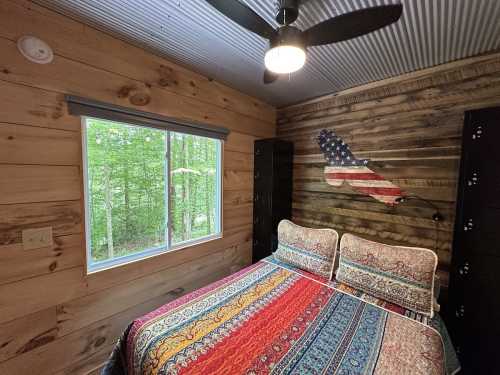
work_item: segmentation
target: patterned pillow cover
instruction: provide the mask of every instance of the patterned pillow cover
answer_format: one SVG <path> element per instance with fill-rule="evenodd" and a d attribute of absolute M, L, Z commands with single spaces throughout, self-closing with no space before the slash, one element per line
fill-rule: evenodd
<path fill-rule="evenodd" d="M 278 226 L 278 245 L 277 249 L 274 253 L 274 257 L 280 261 L 290 264 L 296 267 L 315 274 L 331 279 L 338 240 L 338 233 L 332 229 L 315 229 L 303 227 L 295 224 L 288 220 L 282 220 Z"/>
<path fill-rule="evenodd" d="M 388 245 L 363 239 L 350 234 L 343 234 L 340 244 L 340 255 L 339 266 L 336 276 L 337 280 L 374 296 L 396 304 L 419 313 L 433 317 L 433 298 L 435 274 L 438 260 L 436 254 L 429 249 Z"/>

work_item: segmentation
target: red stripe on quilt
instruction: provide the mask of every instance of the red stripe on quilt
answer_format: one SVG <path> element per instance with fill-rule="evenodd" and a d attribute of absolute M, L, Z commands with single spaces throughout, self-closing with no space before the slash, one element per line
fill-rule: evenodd
<path fill-rule="evenodd" d="M 134 322 L 127 337 L 127 358 L 133 358 L 132 348 L 134 347 L 134 340 L 137 334 L 142 327 L 158 317 L 165 315 L 172 310 L 212 291 L 224 285 L 232 283 L 236 279 L 247 274 L 252 272 L 256 269 L 267 265 L 263 262 L 258 262 L 226 277 L 178 298 L 141 317 L 137 318 Z M 133 364 L 133 360 L 129 360 L 129 371 L 132 372 Z"/>
<path fill-rule="evenodd" d="M 251 366 L 253 361 L 261 355 L 265 348 L 275 341 L 278 336 L 291 327 L 296 318 L 303 312 L 320 291 L 324 287 L 316 282 L 307 279 L 301 278 L 289 288 L 287 292 L 270 303 L 250 319 L 245 322 L 237 330 L 217 344 L 212 348 L 207 349 L 206 354 L 200 356 L 193 362 L 189 363 L 187 367 L 180 369 L 180 374 L 223 374 L 242 373 Z M 288 348 L 282 348 L 282 354 L 285 354 Z"/>

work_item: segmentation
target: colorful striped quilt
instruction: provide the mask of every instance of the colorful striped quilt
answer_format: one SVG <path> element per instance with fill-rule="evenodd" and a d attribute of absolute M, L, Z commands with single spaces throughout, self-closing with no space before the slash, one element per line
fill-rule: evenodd
<path fill-rule="evenodd" d="M 226 278 L 178 299 L 134 321 L 123 335 L 103 373 L 107 375 L 143 374 L 440 374 L 445 374 L 445 361 L 443 344 L 440 334 L 432 327 L 358 298 L 334 288 L 323 280 L 314 278 L 278 263 L 268 260 L 262 261 Z"/>

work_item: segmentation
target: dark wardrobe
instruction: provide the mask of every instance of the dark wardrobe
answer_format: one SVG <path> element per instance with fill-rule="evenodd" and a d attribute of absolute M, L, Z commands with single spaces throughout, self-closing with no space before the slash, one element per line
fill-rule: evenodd
<path fill-rule="evenodd" d="M 253 230 L 253 263 L 269 255 L 277 248 L 277 225 L 283 219 L 290 219 L 292 207 L 292 182 L 293 160 L 293 143 L 276 139 L 255 140 L 254 149 L 254 189 Z"/>
<path fill-rule="evenodd" d="M 464 374 L 500 374 L 500 356 L 497 351 L 500 340 L 500 114 L 500 108 L 489 108 L 467 112 L 465 116 L 459 184 L 449 294 L 450 300 L 446 312 L 446 318 L 449 329 L 461 361 Z"/>

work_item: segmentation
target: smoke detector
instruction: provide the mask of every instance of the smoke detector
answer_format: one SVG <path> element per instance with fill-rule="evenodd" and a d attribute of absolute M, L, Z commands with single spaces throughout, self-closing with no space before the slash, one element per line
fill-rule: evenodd
<path fill-rule="evenodd" d="M 17 42 L 17 46 L 22 55 L 30 61 L 39 64 L 47 64 L 53 61 L 53 52 L 51 47 L 47 43 L 40 39 L 33 36 L 26 35 L 19 38 Z"/>

